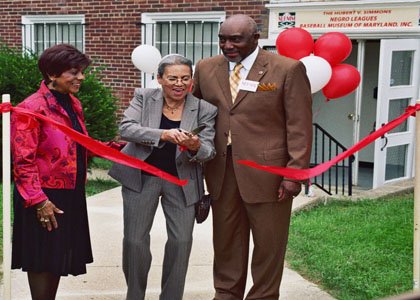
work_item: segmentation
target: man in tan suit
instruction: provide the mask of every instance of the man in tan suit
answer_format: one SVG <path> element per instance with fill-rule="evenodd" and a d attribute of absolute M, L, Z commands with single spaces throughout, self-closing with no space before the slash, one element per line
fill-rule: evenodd
<path fill-rule="evenodd" d="M 195 84 L 194 95 L 210 102 L 218 107 L 218 115 L 216 119 L 216 157 L 206 165 L 205 174 L 208 188 L 214 199 L 213 208 L 214 277 L 215 299 L 244 299 L 247 273 L 250 231 L 254 242 L 251 265 L 253 284 L 245 299 L 278 299 L 291 213 L 292 199 L 301 191 L 301 183 L 238 164 L 235 161 L 242 159 L 251 160 L 263 165 L 278 166 L 286 166 L 292 168 L 308 168 L 312 141 L 312 118 L 310 85 L 303 64 L 298 61 L 267 52 L 258 47 L 259 34 L 254 20 L 244 15 L 233 15 L 221 25 L 218 42 L 224 54 L 199 61 L 195 68 Z M 240 83 L 234 82 L 234 77 L 240 77 Z M 236 68 L 237 63 L 241 63 L 240 67 Z M 239 74 L 234 74 L 238 68 Z"/>

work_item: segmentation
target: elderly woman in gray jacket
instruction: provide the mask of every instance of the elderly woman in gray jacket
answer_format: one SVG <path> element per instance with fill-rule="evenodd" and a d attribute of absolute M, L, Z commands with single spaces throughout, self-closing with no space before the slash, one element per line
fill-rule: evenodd
<path fill-rule="evenodd" d="M 128 287 L 127 299 L 144 300 L 148 273 L 151 265 L 150 240 L 150 232 L 159 201 L 159 197 L 165 215 L 168 238 L 165 248 L 160 299 L 182 300 L 191 247 L 195 213 L 194 204 L 199 200 L 203 193 L 202 163 L 213 158 L 215 154 L 213 139 L 215 134 L 214 127 L 217 108 L 206 101 L 196 98 L 189 92 L 193 83 L 192 74 L 192 62 L 180 55 L 167 55 L 159 64 L 157 79 L 162 89 L 136 89 L 134 97 L 124 115 L 120 128 L 121 137 L 128 142 L 122 152 L 142 160 L 182 179 L 188 179 L 188 184 L 182 187 L 173 184 L 145 172 L 118 164 L 114 164 L 109 173 L 112 177 L 121 182 L 124 210 L 123 269 Z M 197 135 L 192 132 L 199 126 L 203 128 Z"/>

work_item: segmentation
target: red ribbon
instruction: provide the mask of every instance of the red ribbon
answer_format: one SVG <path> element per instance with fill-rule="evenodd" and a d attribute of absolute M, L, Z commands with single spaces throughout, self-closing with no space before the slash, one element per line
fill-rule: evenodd
<path fill-rule="evenodd" d="M 298 169 L 282 167 L 260 165 L 252 161 L 246 160 L 237 160 L 238 163 L 274 174 L 297 180 L 305 180 L 317 176 L 321 174 L 339 162 L 347 158 L 351 155 L 363 148 L 386 133 L 399 125 L 409 117 L 411 116 L 415 116 L 416 111 L 420 110 L 420 105 L 416 104 L 415 106 L 410 106 L 406 108 L 405 113 L 385 125 L 363 139 L 350 148 L 335 157 L 329 161 L 308 169 Z"/>
<path fill-rule="evenodd" d="M 143 161 L 120 152 L 119 151 L 104 145 L 88 136 L 82 134 L 72 129 L 65 125 L 40 114 L 29 111 L 19 107 L 12 107 L 10 103 L 2 103 L 0 106 L 0 110 L 2 113 L 12 111 L 18 114 L 37 118 L 53 125 L 77 142 L 97 155 L 115 162 L 142 170 L 175 184 L 182 186 L 186 185 L 188 181 L 186 180 L 181 180 L 176 177 L 161 170 Z"/>
<path fill-rule="evenodd" d="M 0 112 L 2 113 L 6 113 L 11 111 L 12 109 L 12 105 L 8 102 L 4 102 L 6 103 L 1 103 L 0 106 Z"/>

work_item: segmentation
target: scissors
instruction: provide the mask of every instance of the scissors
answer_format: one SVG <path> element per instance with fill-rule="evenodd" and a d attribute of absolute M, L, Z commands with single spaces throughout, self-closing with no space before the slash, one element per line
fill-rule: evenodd
<path fill-rule="evenodd" d="M 203 125 L 203 124 L 199 126 L 191 131 L 191 134 L 194 135 L 198 135 L 206 126 L 207 125 Z"/>
<path fill-rule="evenodd" d="M 187 135 L 191 137 L 199 134 L 206 126 L 207 125 L 201 125 L 196 128 L 195 128 L 190 132 L 186 131 L 182 129 L 178 129 L 178 130 L 183 132 Z"/>

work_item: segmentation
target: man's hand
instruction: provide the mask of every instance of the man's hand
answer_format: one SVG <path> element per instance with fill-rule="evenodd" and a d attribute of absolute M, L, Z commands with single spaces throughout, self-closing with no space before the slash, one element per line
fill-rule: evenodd
<path fill-rule="evenodd" d="M 279 192 L 278 198 L 280 202 L 284 200 L 293 198 L 299 194 L 301 190 L 301 183 L 293 181 L 290 181 L 286 179 L 281 182 L 278 192 Z"/>

